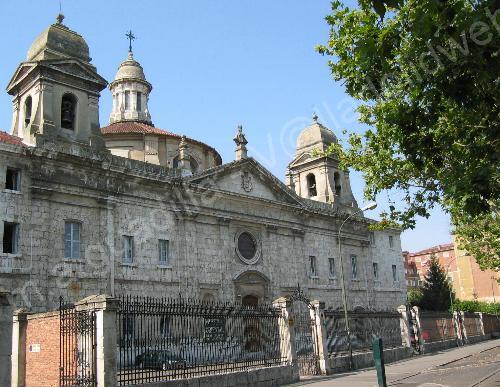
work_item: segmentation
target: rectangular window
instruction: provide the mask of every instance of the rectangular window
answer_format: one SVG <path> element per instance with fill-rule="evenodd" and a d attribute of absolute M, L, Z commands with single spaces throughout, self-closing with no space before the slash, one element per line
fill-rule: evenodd
<path fill-rule="evenodd" d="M 369 234 L 370 242 L 371 245 L 375 245 L 375 236 L 374 232 L 370 232 Z"/>
<path fill-rule="evenodd" d="M 125 91 L 125 110 L 128 110 L 130 107 L 130 91 Z"/>
<path fill-rule="evenodd" d="M 336 277 L 335 264 L 335 260 L 334 258 L 330 258 L 328 259 L 329 263 L 329 274 L 330 278 L 334 278 Z"/>
<path fill-rule="evenodd" d="M 142 100 L 142 96 L 141 92 L 137 92 L 136 95 L 136 109 L 139 113 L 141 111 L 141 107 L 142 103 L 141 98 Z"/>
<path fill-rule="evenodd" d="M 64 244 L 65 252 L 65 258 L 70 259 L 80 259 L 80 236 L 81 224 L 77 222 L 65 222 Z"/>
<path fill-rule="evenodd" d="M 316 276 L 317 274 L 316 261 L 316 257 L 314 256 L 310 256 L 309 259 L 309 268 L 310 276 Z"/>
<path fill-rule="evenodd" d="M 374 262 L 373 263 L 373 273 L 374 279 L 378 279 L 378 263 Z"/>
<path fill-rule="evenodd" d="M 3 248 L 3 253 L 16 254 L 18 253 L 19 231 L 19 226 L 17 223 L 5 222 L 4 223 Z"/>
<path fill-rule="evenodd" d="M 389 247 L 392 248 L 394 247 L 394 243 L 393 236 L 389 236 Z"/>
<path fill-rule="evenodd" d="M 20 171 L 11 168 L 7 168 L 6 173 L 5 185 L 5 189 L 9 190 L 20 191 Z"/>
<path fill-rule="evenodd" d="M 396 265 L 392 265 L 392 271 L 393 281 L 396 282 L 397 280 L 397 270 Z"/>
<path fill-rule="evenodd" d="M 133 254 L 134 250 L 133 245 L 133 237 L 131 236 L 123 236 L 123 247 L 122 262 L 125 263 L 133 263 L 134 258 Z"/>
<path fill-rule="evenodd" d="M 355 255 L 351 255 L 351 278 L 353 279 L 357 279 L 357 256 Z"/>
<path fill-rule="evenodd" d="M 159 263 L 163 265 L 168 265 L 169 263 L 169 241 L 167 240 L 161 240 L 160 238 L 159 243 Z"/>

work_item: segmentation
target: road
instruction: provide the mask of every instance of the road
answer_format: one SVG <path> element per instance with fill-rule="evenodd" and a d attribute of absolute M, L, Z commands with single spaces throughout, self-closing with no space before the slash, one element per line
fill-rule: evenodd
<path fill-rule="evenodd" d="M 500 387 L 500 338 L 477 344 L 429 354 L 386 365 L 387 386 L 410 387 L 436 387 L 440 386 L 461 387 L 479 386 L 484 387 Z M 349 373 L 339 374 L 321 378 L 316 377 L 294 384 L 295 386 L 328 387 L 347 386 L 352 387 L 377 386 L 376 370 L 368 369 Z"/>

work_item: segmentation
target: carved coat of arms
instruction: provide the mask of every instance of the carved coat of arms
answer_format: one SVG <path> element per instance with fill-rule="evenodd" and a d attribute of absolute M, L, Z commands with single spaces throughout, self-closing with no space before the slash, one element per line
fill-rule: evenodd
<path fill-rule="evenodd" d="M 241 186 L 245 192 L 251 192 L 253 189 L 253 183 L 251 175 L 250 176 L 249 172 L 243 172 L 243 174 L 241 176 Z"/>

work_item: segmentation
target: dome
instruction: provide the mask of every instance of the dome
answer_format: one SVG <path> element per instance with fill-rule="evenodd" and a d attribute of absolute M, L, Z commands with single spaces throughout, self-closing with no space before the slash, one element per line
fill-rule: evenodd
<path fill-rule="evenodd" d="M 82 36 L 62 24 L 63 16 L 59 14 L 57 23 L 50 26 L 39 35 L 32 44 L 27 54 L 27 60 L 32 61 L 56 59 L 61 59 L 70 57 L 79 59 L 86 62 L 90 62 L 89 48 Z"/>
<path fill-rule="evenodd" d="M 315 115 L 313 118 L 314 120 L 312 124 L 308 126 L 302 131 L 298 137 L 297 142 L 297 151 L 312 147 L 320 148 L 321 151 L 332 143 L 337 143 L 337 139 L 334 133 L 329 129 L 318 122 L 318 117 Z"/>
<path fill-rule="evenodd" d="M 132 52 L 129 52 L 128 57 L 125 61 L 121 63 L 119 67 L 115 77 L 114 82 L 121 80 L 126 80 L 126 79 L 143 81 L 147 83 L 147 81 L 142 67 L 138 61 L 134 60 Z"/>

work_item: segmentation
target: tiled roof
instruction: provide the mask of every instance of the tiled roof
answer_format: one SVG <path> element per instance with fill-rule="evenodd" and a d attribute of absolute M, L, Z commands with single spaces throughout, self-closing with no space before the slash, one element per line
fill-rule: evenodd
<path fill-rule="evenodd" d="M 425 249 L 421 251 L 413 253 L 410 253 L 411 256 L 423 255 L 445 251 L 453 250 L 454 248 L 453 242 L 448 244 L 444 244 L 431 247 L 432 248 Z"/>
<path fill-rule="evenodd" d="M 140 122 L 134 121 L 125 121 L 113 123 L 105 127 L 101 128 L 101 132 L 104 136 L 108 135 L 119 134 L 154 134 L 162 136 L 176 138 L 180 139 L 183 136 L 171 132 L 160 129 L 148 124 Z M 222 161 L 220 154 L 212 147 L 200 141 L 185 137 L 187 141 L 196 144 L 203 146 L 209 149 L 215 153 L 215 157 L 220 165 Z"/>
<path fill-rule="evenodd" d="M 2 131 L 0 131 L 0 142 L 10 144 L 19 146 L 26 147 L 26 145 L 22 143 L 22 139 L 16 136 L 14 136 Z"/>

